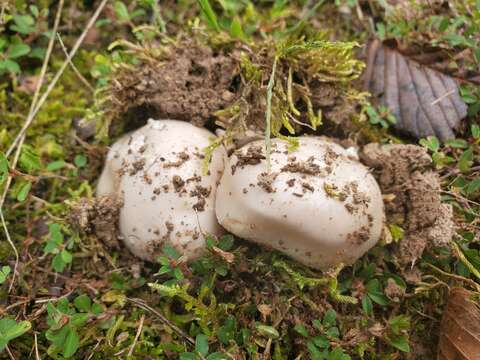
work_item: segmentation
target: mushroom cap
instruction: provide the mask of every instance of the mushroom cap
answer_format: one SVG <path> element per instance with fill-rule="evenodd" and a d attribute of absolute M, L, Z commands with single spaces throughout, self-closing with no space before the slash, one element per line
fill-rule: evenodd
<path fill-rule="evenodd" d="M 189 260 L 193 259 L 201 255 L 205 247 L 204 233 L 218 235 L 223 232 L 215 217 L 215 198 L 217 185 L 223 171 L 226 158 L 225 150 L 219 146 L 213 153 L 208 174 L 203 173 L 203 151 L 211 142 L 213 134 L 205 129 L 196 127 L 187 122 L 172 120 L 149 120 L 147 125 L 123 137 L 114 144 L 108 154 L 105 166 L 97 187 L 97 196 L 110 195 L 118 197 L 124 202 L 120 211 L 119 226 L 124 243 L 137 256 L 146 260 L 154 260 L 164 246 L 168 244 L 174 247 Z"/>
<path fill-rule="evenodd" d="M 263 141 L 255 141 L 235 151 L 224 172 L 217 191 L 216 212 L 219 222 L 225 229 L 242 238 L 277 249 L 304 264 L 319 269 L 326 269 L 342 263 L 352 263 L 372 247 L 380 239 L 385 217 L 381 191 L 376 181 L 365 166 L 360 163 L 351 152 L 332 142 L 319 137 L 299 137 L 299 148 L 293 152 L 288 152 L 289 144 L 279 139 L 272 139 L 270 172 L 267 171 Z"/>

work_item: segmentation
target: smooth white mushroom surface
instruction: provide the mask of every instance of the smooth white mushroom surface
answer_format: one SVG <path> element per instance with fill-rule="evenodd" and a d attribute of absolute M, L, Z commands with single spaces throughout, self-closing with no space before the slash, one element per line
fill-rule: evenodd
<path fill-rule="evenodd" d="M 112 146 L 107 156 L 105 167 L 98 183 L 97 196 L 108 195 L 119 197 L 124 203 L 120 211 L 119 226 L 123 241 L 134 254 L 145 260 L 154 260 L 164 246 L 168 244 L 174 247 L 189 260 L 193 259 L 201 255 L 205 247 L 203 232 L 218 235 L 223 232 L 215 217 L 215 197 L 218 182 L 222 174 L 226 157 L 226 151 L 220 147 L 214 151 L 207 176 L 203 172 L 204 148 L 211 144 L 213 134 L 205 129 L 196 127 L 187 122 L 171 120 L 149 120 L 147 125 L 123 137 Z"/>
<path fill-rule="evenodd" d="M 226 167 L 217 191 L 216 212 L 220 224 L 234 234 L 242 238 L 277 249 L 304 264 L 319 269 L 326 269 L 341 263 L 350 264 L 360 257 L 378 241 L 381 235 L 385 218 L 382 195 L 376 180 L 351 152 L 332 142 L 318 137 L 299 137 L 300 145 L 296 151 L 288 152 L 288 143 L 278 139 L 272 139 L 271 160 L 271 170 L 267 172 L 263 140 L 253 142 L 235 151 Z"/>

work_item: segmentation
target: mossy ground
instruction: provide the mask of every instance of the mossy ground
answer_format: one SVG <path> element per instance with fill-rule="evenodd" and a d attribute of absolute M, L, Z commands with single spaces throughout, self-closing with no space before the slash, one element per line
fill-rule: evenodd
<path fill-rule="evenodd" d="M 336 359 L 361 358 L 367 359 L 434 358 L 442 311 L 450 286 L 461 286 L 480 292 L 479 213 L 479 190 L 480 130 L 478 120 L 480 93 L 468 84 L 463 91 L 471 113 L 459 138 L 441 146 L 433 137 L 420 142 L 429 149 L 442 180 L 442 200 L 454 205 L 457 233 L 450 247 L 428 249 L 412 268 L 401 269 L 391 256 L 395 244 L 379 244 L 353 266 L 323 274 L 306 269 L 274 252 L 228 236 L 210 240 L 210 255 L 192 264 L 177 263 L 177 253 L 169 248 L 157 264 L 142 263 L 124 249 L 112 251 L 94 235 L 75 230 L 68 221 L 72 205 L 81 197 L 91 197 L 109 144 L 125 131 L 140 125 L 151 114 L 162 114 L 162 109 L 146 101 L 129 103 L 134 97 L 124 89 L 141 92 L 142 76 L 161 69 L 186 39 L 208 50 L 197 54 L 221 54 L 234 61 L 232 81 L 223 90 L 232 94 L 197 112 L 198 118 L 212 128 L 217 123 L 228 129 L 224 140 L 230 140 L 252 126 L 264 132 L 267 118 L 273 135 L 283 137 L 295 145 L 294 135 L 301 131 L 332 135 L 362 144 L 370 141 L 417 143 L 390 130 L 371 123 L 366 111 L 368 97 L 357 88 L 356 79 L 362 70 L 361 47 L 372 33 L 369 19 L 375 22 L 381 36 L 411 38 L 416 45 L 439 44 L 453 53 L 471 49 L 476 44 L 446 36 L 463 27 L 478 25 L 480 11 L 473 2 L 455 2 L 437 12 L 415 5 L 415 11 L 447 19 L 448 25 L 442 32 L 421 36 L 427 25 L 406 13 L 394 12 L 372 2 L 355 1 L 293 2 L 210 1 L 216 16 L 209 10 L 208 1 L 157 2 L 153 1 L 111 1 L 74 60 L 75 70 L 69 66 L 30 126 L 17 170 L 10 172 L 14 179 L 3 208 L 6 226 L 20 256 L 15 278 L 6 269 L 0 295 L 2 320 L 28 321 L 32 329 L 11 340 L 1 355 L 19 359 L 38 354 L 42 358 L 171 358 Z M 27 80 L 35 81 L 40 71 L 41 57 L 18 57 L 19 73 L 3 72 L 0 88 L 0 153 L 4 155 L 25 121 L 33 94 Z M 46 49 L 48 39 L 41 34 L 53 24 L 57 2 L 43 1 L 36 4 L 40 13 L 33 30 L 19 28 L 14 16 L 36 16 L 29 3 L 18 1 L 10 5 L 2 5 L 2 35 L 12 47 L 18 37 L 32 49 Z M 60 29 L 65 46 L 70 50 L 99 1 L 65 1 Z M 14 252 L 1 231 L 0 264 L 14 270 Z M 57 43 L 46 75 L 47 84 L 66 57 Z M 402 226 L 392 225 L 393 242 L 402 240 Z M 454 13 L 465 17 L 465 22 L 451 29 Z M 473 52 L 463 62 L 478 61 Z M 94 121 L 96 131 L 87 130 L 89 121 Z M 191 59 L 201 65 L 205 59 Z M 50 5 L 50 13 L 42 14 Z"/>

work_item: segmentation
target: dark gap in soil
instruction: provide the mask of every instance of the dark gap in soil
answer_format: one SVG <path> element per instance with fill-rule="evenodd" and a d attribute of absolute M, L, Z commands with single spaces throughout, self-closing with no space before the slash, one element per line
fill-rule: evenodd
<path fill-rule="evenodd" d="M 233 77 L 233 78 L 228 89 L 231 92 L 236 94 L 239 91 L 241 83 L 241 76 L 238 74 Z"/>
<path fill-rule="evenodd" d="M 125 133 L 139 128 L 145 125 L 150 117 L 156 119 L 159 115 L 157 109 L 147 104 L 144 104 L 139 106 L 131 108 L 127 112 L 124 117 L 125 121 L 123 121 L 124 127 L 122 132 Z"/>
<path fill-rule="evenodd" d="M 215 123 L 215 119 L 212 115 L 206 122 L 204 126 L 207 129 L 213 133 L 215 133 L 215 130 L 219 128 Z"/>

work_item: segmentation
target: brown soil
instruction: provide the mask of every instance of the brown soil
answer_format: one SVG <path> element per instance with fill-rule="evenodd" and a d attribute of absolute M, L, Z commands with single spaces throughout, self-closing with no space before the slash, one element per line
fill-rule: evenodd
<path fill-rule="evenodd" d="M 274 172 L 271 173 L 263 172 L 258 175 L 257 180 L 258 180 L 257 184 L 264 190 L 269 193 L 277 192 L 275 188 L 273 188 L 273 183 L 279 174 Z"/>
<path fill-rule="evenodd" d="M 211 187 L 207 188 L 200 185 L 196 185 L 194 190 L 191 191 L 190 194 L 191 197 L 197 197 L 198 199 L 197 203 L 193 204 L 193 209 L 197 211 L 205 211 L 206 201 L 205 199 L 209 197 L 211 193 Z"/>
<path fill-rule="evenodd" d="M 219 127 L 229 130 L 236 147 L 243 145 L 246 138 L 257 139 L 259 134 L 263 135 L 265 129 L 266 91 L 273 59 L 273 52 L 266 48 L 247 51 L 248 47 L 232 44 L 223 47 L 225 51 L 214 50 L 197 40 L 183 37 L 175 43 L 146 49 L 135 49 L 141 63 L 135 66 L 119 68 L 109 91 L 112 101 L 109 107 L 110 119 L 123 118 L 127 129 L 133 129 L 138 127 L 149 118 L 167 118 L 188 121 L 197 126 Z M 347 95 L 345 87 L 335 82 L 323 82 L 301 71 L 293 78 L 293 83 L 303 90 L 307 83 L 311 100 L 312 111 L 316 113 L 321 110 L 325 129 L 343 135 L 358 131 L 357 126 L 350 121 L 358 111 L 358 101 Z M 309 106 L 297 90 L 297 86 L 293 86 L 294 91 L 293 100 L 297 109 L 302 109 L 302 115 L 298 117 L 298 123 L 290 123 L 298 135 L 310 131 L 299 123 L 310 123 L 306 110 Z M 285 89 L 290 65 L 281 61 L 277 65 L 277 80 Z M 245 58 L 261 70 L 261 79 L 253 81 L 249 69 L 245 64 Z M 282 107 L 283 101 L 274 96 L 273 108 Z"/>
<path fill-rule="evenodd" d="M 174 175 L 172 179 L 172 181 L 175 191 L 178 193 L 182 192 L 183 188 L 184 188 L 185 182 L 180 176 L 176 175 Z"/>
<path fill-rule="evenodd" d="M 431 159 L 425 148 L 414 145 L 391 145 L 367 144 L 360 155 L 365 164 L 374 168 L 383 194 L 388 196 L 393 200 L 385 202 L 388 223 L 401 226 L 404 230 L 404 238 L 400 241 L 396 255 L 402 265 L 411 265 L 421 256 L 425 248 L 446 245 L 452 237 L 454 228 L 452 217 L 452 209 L 450 205 L 441 203 L 440 192 L 440 181 L 438 175 L 430 168 Z"/>
<path fill-rule="evenodd" d="M 123 206 L 123 203 L 114 197 L 106 196 L 102 196 L 97 198 L 81 198 L 72 206 L 69 218 L 70 224 L 75 228 L 88 234 L 95 234 L 108 248 L 119 248 L 119 243 L 117 237 L 117 226 L 120 208 Z"/>
<path fill-rule="evenodd" d="M 300 173 L 308 175 L 321 176 L 326 176 L 325 170 L 328 174 L 330 172 L 328 168 L 322 169 L 321 170 L 320 166 L 314 163 L 314 157 L 312 156 L 305 161 L 297 161 L 296 156 L 290 156 L 286 165 L 282 167 L 281 171 L 286 172 L 296 173 Z"/>
<path fill-rule="evenodd" d="M 262 146 L 258 145 L 250 145 L 245 153 L 240 149 L 234 153 L 238 159 L 236 164 L 232 166 L 232 176 L 235 172 L 237 166 L 242 168 L 247 165 L 256 165 L 266 158 L 263 151 Z"/>
<path fill-rule="evenodd" d="M 163 164 L 163 168 L 171 168 L 175 167 L 177 168 L 181 166 L 187 161 L 188 161 L 190 157 L 187 152 L 183 151 L 178 154 L 177 155 L 178 160 L 174 162 L 168 162 Z"/>
<path fill-rule="evenodd" d="M 220 54 L 214 54 L 212 49 L 189 40 L 184 40 L 173 46 L 169 47 L 161 57 L 160 61 L 145 61 L 141 66 L 121 72 L 116 80 L 116 86 L 113 90 L 115 103 L 119 108 L 115 110 L 121 113 L 141 107 L 148 109 L 149 116 L 159 118 L 168 118 L 189 121 L 198 126 L 204 126 L 214 112 L 227 107 L 235 101 L 236 95 L 231 90 L 234 79 L 238 72 L 237 61 L 231 57 Z"/>

